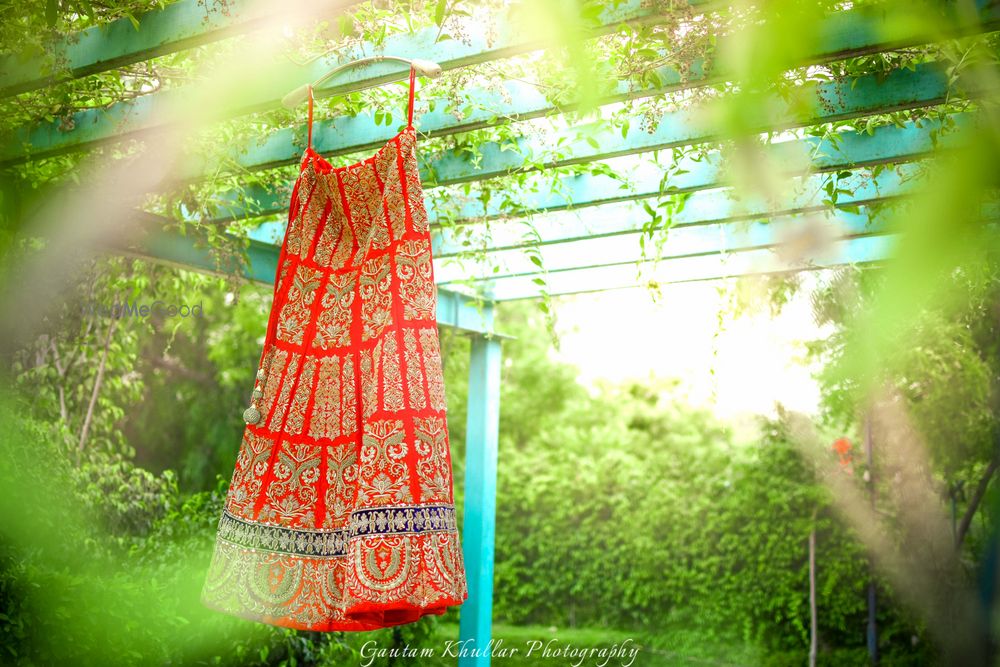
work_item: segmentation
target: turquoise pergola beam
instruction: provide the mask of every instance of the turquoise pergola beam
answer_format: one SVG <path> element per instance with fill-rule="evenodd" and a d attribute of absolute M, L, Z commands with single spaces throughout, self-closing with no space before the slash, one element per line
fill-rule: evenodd
<path fill-rule="evenodd" d="M 64 68 L 52 69 L 36 54 L 25 56 L 11 54 L 0 56 L 0 97 L 6 97 L 41 88 L 63 80 L 82 77 L 210 43 L 265 26 L 276 15 L 284 12 L 284 7 L 264 2 L 231 1 L 227 12 L 208 10 L 203 0 L 180 0 L 163 8 L 144 13 L 138 17 L 138 29 L 128 17 L 86 29 L 59 40 L 51 48 L 54 58 L 66 64 Z"/>
<path fill-rule="evenodd" d="M 381 44 L 363 43 L 319 59 L 306 65 L 277 65 L 269 71 L 257 72 L 252 85 L 245 86 L 225 101 L 225 108 L 217 110 L 213 117 L 224 118 L 278 108 L 282 97 L 295 87 L 311 82 L 338 65 L 361 56 L 379 53 L 418 57 L 435 61 L 446 70 L 527 52 L 539 48 L 540 44 L 522 36 L 508 17 L 499 18 L 500 29 L 496 35 L 488 35 L 485 25 L 465 40 L 437 41 L 438 28 L 429 28 L 410 34 L 389 35 Z M 134 101 L 116 103 L 104 110 L 88 110 L 73 115 L 74 131 L 61 131 L 59 122 L 45 123 L 15 131 L 12 138 L 0 147 L 0 164 L 14 163 L 83 149 L 162 128 L 170 116 L 162 110 L 181 107 L 180 100 L 204 94 L 197 83 L 144 96 Z M 320 97 L 372 87 L 404 79 L 409 69 L 397 62 L 387 61 L 366 67 L 345 71 L 331 84 L 316 89 L 316 96 Z M 641 0 L 626 0 L 616 7 L 603 9 L 590 33 L 597 37 L 624 23 L 655 21 L 661 15 Z"/>
<path fill-rule="evenodd" d="M 767 149 L 775 164 L 809 164 L 812 171 L 823 172 L 836 171 L 877 164 L 911 161 L 939 149 L 951 148 L 968 139 L 970 130 L 975 127 L 975 116 L 971 113 L 954 114 L 955 127 L 950 131 L 944 132 L 941 123 L 935 120 L 923 121 L 920 126 L 911 121 L 902 127 L 887 125 L 874 129 L 871 135 L 851 131 L 843 132 L 829 140 L 814 137 L 774 144 Z M 662 170 L 654 165 L 644 164 L 626 174 L 629 184 L 610 176 L 585 174 L 561 178 L 555 192 L 526 194 L 520 210 L 501 209 L 495 202 L 484 207 L 479 201 L 463 203 L 456 219 L 467 220 L 576 208 L 648 198 L 661 195 Z M 689 193 L 726 186 L 725 160 L 720 152 L 713 151 L 700 161 L 685 157 L 677 164 L 682 172 L 669 178 L 670 193 Z M 250 234 L 254 237 L 269 242 L 283 234 L 284 221 L 266 223 Z M 431 206 L 428 214 L 432 225 L 441 226 L 440 214 Z M 276 203 L 267 207 L 270 214 L 282 211 Z M 450 240 L 460 242 L 450 230 Z"/>
<path fill-rule="evenodd" d="M 516 171 L 534 168 L 539 155 L 546 168 L 566 166 L 711 141 L 716 136 L 693 116 L 693 112 L 679 112 L 666 115 L 652 134 L 633 128 L 624 138 L 612 129 L 591 125 L 572 129 L 563 135 L 563 142 L 555 152 L 556 139 L 546 143 L 521 139 L 516 150 L 508 149 L 492 142 L 482 145 L 475 160 L 465 152 L 447 151 L 428 162 L 421 159 L 421 177 L 426 187 L 455 184 L 492 178 Z M 934 67 L 923 67 L 914 72 L 903 70 L 892 72 L 881 85 L 873 75 L 838 83 L 823 84 L 818 90 L 822 93 L 807 96 L 816 108 L 814 115 L 793 124 L 788 116 L 778 119 L 774 129 L 835 121 L 881 112 L 939 104 L 947 93 L 947 84 L 941 72 Z M 251 186 L 240 192 L 223 193 L 218 220 L 235 219 L 271 214 L 287 208 L 287 192 L 276 193 L 260 186 Z M 559 157 L 544 159 L 553 153 Z"/>
<path fill-rule="evenodd" d="M 432 235 L 432 249 L 435 259 L 467 254 L 471 248 L 488 248 L 489 253 L 589 239 L 603 238 L 639 232 L 650 222 L 650 216 L 642 202 L 630 201 L 544 213 L 532 217 L 530 229 L 526 219 L 496 220 L 436 229 Z M 794 179 L 787 184 L 795 190 L 779 203 L 768 203 L 764 197 L 737 199 L 731 190 L 696 191 L 687 196 L 682 209 L 670 216 L 670 234 L 685 228 L 797 214 L 821 212 L 831 206 L 823 186 L 832 174 L 816 174 L 803 179 Z M 873 175 L 869 170 L 860 170 L 837 180 L 837 188 L 842 190 L 832 209 L 852 208 L 912 194 L 927 184 L 923 176 L 925 165 L 906 163 Z M 276 232 L 283 233 L 284 224 L 268 223 Z"/>
<path fill-rule="evenodd" d="M 487 294 L 496 301 L 536 298 L 544 294 L 555 296 L 625 288 L 766 274 L 785 273 L 845 265 L 874 263 L 891 259 L 900 233 L 895 230 L 887 231 L 887 221 L 838 211 L 834 225 L 839 226 L 839 237 L 814 235 L 815 229 L 803 229 L 804 236 L 791 236 L 788 243 L 782 243 L 766 230 L 749 226 L 742 240 L 736 240 L 732 248 L 708 250 L 711 246 L 696 238 L 687 240 L 689 254 L 657 260 L 639 258 L 601 265 L 581 266 L 539 274 L 529 273 L 479 281 L 461 288 Z M 1000 216 L 1000 204 L 990 202 L 982 207 L 983 223 L 993 231 Z M 786 229 L 794 233 L 791 221 Z"/>
<path fill-rule="evenodd" d="M 432 230 L 432 253 L 437 260 L 467 254 L 472 249 L 486 248 L 489 257 L 500 251 L 641 232 L 651 219 L 642 202 L 625 201 L 601 205 L 542 212 L 528 219 L 523 217 L 463 224 L 452 227 L 435 226 Z M 787 183 L 792 192 L 779 203 L 768 202 L 764 197 L 735 197 L 733 190 L 721 189 L 698 191 L 688 194 L 681 209 L 670 216 L 670 233 L 687 227 L 821 211 L 830 208 L 824 186 L 833 174 L 814 174 L 804 178 L 792 179 Z M 836 179 L 836 186 L 841 191 L 833 208 L 851 208 L 912 194 L 927 184 L 923 176 L 926 165 L 919 163 L 903 163 L 874 175 L 869 169 L 858 170 Z M 250 238 L 263 243 L 280 245 L 285 229 L 285 222 L 276 221 L 263 224 L 251 231 Z M 446 272 L 436 277 L 443 282 Z"/>
<path fill-rule="evenodd" d="M 476 336 L 471 341 L 467 422 L 465 495 L 462 542 L 470 598 L 461 606 L 459 624 L 459 667 L 488 667 L 490 663 L 490 645 L 492 625 L 496 498 L 501 367 L 501 346 L 498 337 Z"/>
<path fill-rule="evenodd" d="M 200 245 L 191 237 L 168 231 L 156 230 L 151 233 L 136 247 L 127 250 L 115 248 L 117 252 L 184 269 L 219 275 L 229 274 L 238 269 L 247 279 L 259 284 L 273 285 L 278 265 L 278 248 L 272 245 L 251 241 L 247 251 L 248 265 L 219 265 L 208 248 Z M 439 324 L 474 334 L 493 333 L 492 307 L 490 303 L 448 290 L 438 288 L 437 319 Z"/>
<path fill-rule="evenodd" d="M 661 254 L 657 254 L 654 241 L 646 241 L 647 257 L 667 260 L 779 246 L 786 238 L 790 243 L 797 235 L 829 238 L 871 235 L 885 232 L 885 221 L 866 208 L 857 213 L 838 210 L 827 215 L 822 212 L 799 213 L 777 217 L 767 221 L 747 221 L 691 226 L 660 232 L 658 236 L 664 242 Z M 541 246 L 532 254 L 543 262 L 540 268 L 521 248 L 488 253 L 484 262 L 435 257 L 435 278 L 441 286 L 449 287 L 475 280 L 490 282 L 508 277 L 541 275 L 561 271 L 634 263 L 642 260 L 638 232 L 607 237 L 595 237 Z"/>
<path fill-rule="evenodd" d="M 877 76 L 869 75 L 806 85 L 796 90 L 793 100 L 774 99 L 761 107 L 771 112 L 779 108 L 779 114 L 756 120 L 760 127 L 793 126 L 851 118 L 875 111 L 883 112 L 940 104 L 950 92 L 947 74 L 938 63 L 923 63 L 913 71 L 904 69 Z M 427 105 L 435 110 L 420 114 L 419 130 L 430 137 L 464 132 L 491 125 L 500 117 L 524 120 L 546 116 L 559 112 L 534 86 L 515 81 L 504 84 L 505 94 L 478 88 L 464 93 L 466 113 L 460 120 L 447 111 L 448 101 L 440 98 Z M 394 136 L 396 127 L 376 124 L 369 113 L 353 117 L 346 116 L 315 122 L 313 144 L 317 151 L 331 157 L 368 150 L 382 145 Z M 264 169 L 296 163 L 302 158 L 302 128 L 285 128 L 274 132 L 261 141 L 231 149 L 228 161 L 244 169 Z M 656 138 L 649 138 L 657 147 L 704 141 L 709 134 L 697 121 L 698 111 L 665 114 Z M 634 87 L 619 81 L 616 93 L 601 100 L 606 104 L 667 92 L 669 87 Z M 214 172 L 214 167 L 203 160 L 193 159 L 186 164 L 178 177 L 182 180 L 192 180 Z M 622 139 L 616 129 L 593 137 L 603 145 Z M 634 128 L 633 133 L 641 139 L 646 133 Z"/>
<path fill-rule="evenodd" d="M 20 128 L 0 148 L 0 164 L 8 164 L 86 148 L 93 145 L 118 140 L 161 127 L 164 122 L 160 109 L 173 107 L 175 97 L 192 95 L 189 86 L 156 93 L 135 101 L 116 104 L 106 110 L 81 112 L 73 117 L 74 131 L 62 132 L 58 122 Z M 825 19 L 814 52 L 805 60 L 816 63 L 920 43 L 950 34 L 988 31 L 1000 26 L 1000 7 L 991 6 L 974 15 L 942 14 L 938 34 L 924 34 L 911 20 L 895 21 L 898 16 L 863 8 L 835 13 Z M 415 54 L 437 61 L 446 69 L 502 58 L 539 48 L 539 44 L 528 41 L 515 34 L 510 20 L 501 20 L 502 29 L 495 39 L 489 41 L 483 33 L 470 36 L 470 44 L 454 40 L 435 42 L 436 30 L 425 30 L 412 35 L 391 35 L 377 51 L 398 54 Z M 277 107 L 280 99 L 289 89 L 312 80 L 360 51 L 351 51 L 338 57 L 324 58 L 306 67 L 280 68 L 274 72 L 260 73 L 259 85 L 247 87 L 218 113 L 219 117 L 236 116 Z M 317 94 L 336 94 L 379 85 L 404 78 L 406 69 L 397 63 L 385 62 L 360 70 L 345 72 L 335 85 L 317 90 Z M 614 9 L 606 8 L 593 31 L 595 35 L 606 32 L 623 22 L 655 21 L 658 15 L 639 0 L 628 0 Z M 702 84 L 702 79 L 696 75 L 694 81 L 676 74 L 677 87 Z"/>
<path fill-rule="evenodd" d="M 880 235 L 838 240 L 830 244 L 823 257 L 794 261 L 783 261 L 769 248 L 750 250 L 729 255 L 710 254 L 667 260 L 654 267 L 652 263 L 642 264 L 644 271 L 640 274 L 638 265 L 633 262 L 608 266 L 575 269 L 547 274 L 544 279 L 544 287 L 536 283 L 537 276 L 519 276 L 484 282 L 480 289 L 491 290 L 496 301 L 502 301 L 537 298 L 543 293 L 554 296 L 674 283 L 703 281 L 753 275 L 786 273 L 826 268 L 849 264 L 867 264 L 890 259 L 895 235 Z"/>

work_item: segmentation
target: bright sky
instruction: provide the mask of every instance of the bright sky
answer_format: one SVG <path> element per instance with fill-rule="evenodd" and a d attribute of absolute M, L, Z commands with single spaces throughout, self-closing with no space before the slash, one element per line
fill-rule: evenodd
<path fill-rule="evenodd" d="M 805 342 L 822 337 L 825 332 L 814 324 L 807 289 L 819 276 L 810 271 L 802 275 L 805 285 L 774 319 L 767 310 L 735 319 L 727 317 L 719 334 L 718 314 L 726 304 L 714 281 L 663 285 L 661 301 L 655 303 L 648 289 L 627 289 L 563 297 L 556 302 L 557 328 L 563 344 L 556 356 L 581 368 L 581 381 L 588 386 L 601 377 L 615 382 L 630 378 L 672 377 L 681 379 L 680 387 L 691 403 L 706 406 L 721 418 L 742 421 L 750 414 L 773 414 L 776 400 L 792 410 L 814 413 L 820 395 L 805 361 Z"/>

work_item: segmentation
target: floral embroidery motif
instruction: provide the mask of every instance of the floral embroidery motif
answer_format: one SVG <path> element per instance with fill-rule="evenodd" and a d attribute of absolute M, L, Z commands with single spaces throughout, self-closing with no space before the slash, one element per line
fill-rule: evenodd
<path fill-rule="evenodd" d="M 403 241 L 399 246 L 396 264 L 397 275 L 400 280 L 400 297 L 404 307 L 404 317 L 410 320 L 423 319 L 434 320 L 436 316 L 436 302 L 435 285 L 433 279 L 431 254 L 429 241 L 424 239 Z"/>
<path fill-rule="evenodd" d="M 322 273 L 307 266 L 299 264 L 288 292 L 288 297 L 280 313 L 276 339 L 296 345 L 302 345 L 304 332 L 310 320 L 310 308 L 321 281 Z"/>
<path fill-rule="evenodd" d="M 427 377 L 427 382 L 431 408 L 437 411 L 446 411 L 446 399 L 443 378 L 443 371 L 439 345 L 438 333 L 436 328 L 420 328 L 419 333 L 420 345 L 423 351 L 424 361 Z"/>
<path fill-rule="evenodd" d="M 235 516 L 248 516 L 252 514 L 253 507 L 260 490 L 262 479 L 267 469 L 273 440 L 256 434 L 252 431 L 246 428 L 237 458 L 234 472 L 227 498 L 226 509 Z"/>
<path fill-rule="evenodd" d="M 327 467 L 326 478 L 327 490 L 325 498 L 326 515 L 324 521 L 324 527 L 342 526 L 356 503 L 356 484 L 358 477 L 358 464 L 356 448 L 353 442 L 348 444 L 327 448 Z"/>
<path fill-rule="evenodd" d="M 318 182 L 319 188 L 315 184 L 311 189 L 312 194 L 310 200 L 304 208 L 300 217 L 301 222 L 298 227 L 301 237 L 301 242 L 294 253 L 302 259 L 306 259 L 309 254 L 313 240 L 320 225 L 325 216 L 329 199 L 327 191 L 322 182 Z"/>
<path fill-rule="evenodd" d="M 302 368 L 292 404 L 284 425 L 284 432 L 293 435 L 301 433 L 310 396 L 312 392 L 313 377 L 316 366 L 316 359 L 306 358 Z"/>
<path fill-rule="evenodd" d="M 282 443 L 272 470 L 272 478 L 265 493 L 267 501 L 257 517 L 257 521 L 272 522 L 278 521 L 286 523 L 295 522 L 299 525 L 315 525 L 314 507 L 317 496 L 317 483 L 320 477 L 319 469 L 321 449 L 314 446 L 303 444 Z"/>
<path fill-rule="evenodd" d="M 300 355 L 295 355 L 289 361 L 288 366 L 281 387 L 280 394 L 274 406 L 268 426 L 271 431 L 278 431 L 281 429 L 283 420 L 286 413 L 292 386 L 298 367 Z"/>
<path fill-rule="evenodd" d="M 398 412 L 405 408 L 401 373 L 400 368 L 400 357 L 395 335 L 391 334 L 384 339 L 383 362 L 382 367 L 383 371 L 382 386 L 383 409 L 390 412 Z"/>
<path fill-rule="evenodd" d="M 399 176 L 397 159 L 398 154 L 395 142 L 390 142 L 384 151 L 378 154 L 375 159 L 376 169 L 384 185 L 383 193 L 390 229 L 394 240 L 401 238 L 405 232 L 406 203 L 403 197 L 402 182 Z"/>
<path fill-rule="evenodd" d="M 382 346 L 381 338 L 373 348 L 361 351 L 362 412 L 364 419 L 371 417 L 378 408 L 378 369 L 380 365 Z"/>
<path fill-rule="evenodd" d="M 409 475 L 405 459 L 408 451 L 402 420 L 383 420 L 370 423 L 364 435 L 360 455 L 360 482 L 357 502 L 364 504 L 383 505 L 413 500 L 409 486 Z"/>
<path fill-rule="evenodd" d="M 299 208 L 293 210 L 286 233 L 287 237 L 286 248 L 288 255 L 300 255 L 301 251 L 304 223 L 304 213 L 309 210 L 311 199 L 316 190 L 315 182 L 310 176 L 306 176 L 296 189 L 296 200 L 302 204 Z M 302 190 L 307 190 L 304 198 Z"/>
<path fill-rule="evenodd" d="M 375 258 L 367 261 L 362 265 L 359 290 L 362 300 L 362 319 L 363 323 L 362 342 L 378 337 L 385 328 L 392 324 L 392 296 L 391 292 L 392 276 L 388 253 Z"/>
<path fill-rule="evenodd" d="M 345 273 L 331 275 L 321 302 L 322 307 L 318 318 L 316 335 L 313 342 L 313 346 L 322 349 L 329 349 L 333 347 L 345 347 L 350 345 L 351 307 L 354 301 L 355 290 L 356 284 L 351 274 Z"/>
<path fill-rule="evenodd" d="M 409 540 L 403 537 L 392 537 L 388 536 L 362 542 L 356 542 L 353 546 L 353 559 L 358 563 L 357 574 L 364 593 L 368 596 L 391 592 L 402 587 L 419 560 L 419 554 L 414 554 Z"/>
<path fill-rule="evenodd" d="M 409 208 L 413 231 L 419 233 L 429 232 L 428 218 L 424 204 L 422 185 L 419 178 L 418 159 L 415 137 L 405 132 L 400 138 L 401 150 L 403 154 L 404 172 Z"/>
<path fill-rule="evenodd" d="M 372 164 L 363 163 L 343 171 L 343 180 L 348 199 L 352 202 L 351 211 L 357 237 L 366 240 L 371 234 L 371 247 L 375 249 L 386 248 L 389 243 L 388 232 L 384 223 L 384 211 L 381 191 Z"/>
<path fill-rule="evenodd" d="M 353 232 L 345 214 L 336 179 L 332 179 L 331 183 L 323 182 L 324 187 L 329 190 L 327 196 L 330 202 L 330 210 L 313 257 L 318 265 L 335 270 L 345 267 L 352 256 L 354 237 Z"/>
<path fill-rule="evenodd" d="M 286 259 L 282 264 L 280 272 L 280 276 L 278 280 L 278 287 L 285 284 L 289 270 L 291 269 L 293 263 L 293 259 Z"/>
<path fill-rule="evenodd" d="M 356 388 L 356 376 L 354 354 L 350 352 L 344 359 L 341 385 L 343 389 L 342 398 L 342 434 L 347 435 L 353 434 L 358 431 L 357 420 L 357 392 L 351 388 Z"/>
<path fill-rule="evenodd" d="M 278 388 L 281 382 L 286 364 L 288 360 L 288 353 L 275 347 L 268 354 L 267 372 L 265 385 L 263 389 L 263 395 L 260 402 L 261 415 L 266 415 L 270 414 L 272 405 L 278 392 Z"/>
<path fill-rule="evenodd" d="M 436 417 L 414 419 L 416 437 L 414 447 L 420 458 L 417 465 L 417 474 L 420 486 L 421 501 L 435 500 L 447 502 L 452 501 L 450 462 L 445 424 L 443 419 Z"/>
<path fill-rule="evenodd" d="M 341 432 L 341 403 L 340 362 L 339 357 L 333 356 L 320 359 L 319 371 L 314 399 L 314 405 L 310 420 L 309 435 L 315 439 L 326 438 L 332 439 L 338 437 Z"/>
<path fill-rule="evenodd" d="M 404 340 L 407 383 L 407 391 L 410 407 L 422 411 L 426 406 L 426 399 L 421 360 L 417 350 L 416 332 L 409 328 L 404 330 Z"/>

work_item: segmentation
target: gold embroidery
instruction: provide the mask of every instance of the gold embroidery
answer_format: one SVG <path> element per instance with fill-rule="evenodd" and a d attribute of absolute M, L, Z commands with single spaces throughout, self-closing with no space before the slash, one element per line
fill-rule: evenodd
<path fill-rule="evenodd" d="M 433 595 L 439 592 L 447 597 L 449 591 L 454 591 L 453 595 L 462 600 L 468 596 L 463 553 L 457 541 L 447 539 L 447 534 L 431 534 L 423 543 L 424 563 L 428 566 L 429 580 L 429 587 L 434 591 Z"/>
<path fill-rule="evenodd" d="M 403 197 L 402 186 L 397 159 L 397 149 L 394 141 L 386 145 L 384 152 L 378 153 L 375 159 L 376 169 L 383 184 L 383 195 L 393 239 L 400 239 L 405 232 L 406 205 Z"/>
<path fill-rule="evenodd" d="M 411 540 L 405 536 L 390 536 L 360 540 L 351 545 L 354 559 L 358 564 L 357 571 L 359 583 L 363 586 L 360 590 L 368 599 L 375 593 L 386 593 L 401 588 L 410 576 L 411 570 L 419 564 L 419 552 L 415 554 L 411 552 Z"/>
<path fill-rule="evenodd" d="M 347 435 L 354 434 L 357 430 L 357 399 L 355 361 L 355 353 L 349 352 L 344 359 L 341 385 L 342 389 L 342 434 Z"/>
<path fill-rule="evenodd" d="M 357 609 L 410 607 L 416 619 L 424 608 L 460 603 L 468 597 L 453 504 L 415 505 L 412 496 L 446 498 L 452 491 L 446 420 L 443 414 L 415 419 L 412 428 L 400 419 L 369 421 L 382 410 L 445 408 L 438 333 L 433 323 L 435 300 L 429 239 L 404 240 L 408 228 L 427 233 L 427 223 L 416 157 L 415 133 L 406 131 L 358 167 L 319 175 L 307 152 L 286 236 L 286 254 L 275 290 L 280 305 L 278 339 L 300 346 L 316 312 L 313 349 L 347 348 L 320 356 L 291 353 L 272 347 L 266 351 L 262 409 L 270 429 L 313 436 L 309 443 L 281 442 L 245 431 L 202 600 L 207 606 L 264 622 L 321 631 L 367 629 L 347 615 Z M 422 320 L 423 329 L 403 327 L 402 338 L 393 329 L 396 308 L 401 318 Z M 374 257 L 354 253 L 370 234 Z M 299 265 L 315 245 L 316 271 Z M 236 516 L 230 509 L 250 514 L 260 505 L 257 518 Z M 361 339 L 351 331 L 356 315 Z M 405 178 L 409 201 L 402 195 Z M 401 281 L 397 295 L 391 282 Z"/>
<path fill-rule="evenodd" d="M 342 273 L 331 275 L 321 302 L 322 308 L 318 317 L 316 334 L 313 341 L 313 346 L 322 349 L 328 349 L 332 347 L 345 347 L 350 345 L 351 307 L 354 301 L 355 289 L 356 284 L 353 275 L 349 273 Z"/>
<path fill-rule="evenodd" d="M 311 206 L 311 200 L 317 189 L 312 175 L 307 172 L 303 174 L 303 180 L 300 184 L 297 194 L 300 204 L 296 214 L 289 217 L 289 227 L 287 231 L 286 251 L 288 255 L 300 255 L 303 238 L 304 214 Z M 301 196 L 304 188 L 306 192 L 306 197 Z"/>
<path fill-rule="evenodd" d="M 302 344 L 304 331 L 310 320 L 310 306 L 314 299 L 316 291 L 320 284 L 322 272 L 303 265 L 298 265 L 292 284 L 289 288 L 288 297 L 280 314 L 276 335 L 278 339 L 296 345 Z"/>
<path fill-rule="evenodd" d="M 278 286 L 284 285 L 289 271 L 293 263 L 292 259 L 286 259 L 283 263 L 281 268 L 279 281 Z"/>
<path fill-rule="evenodd" d="M 421 491 L 421 503 L 433 500 L 451 502 L 451 475 L 446 426 L 444 419 L 436 417 L 414 418 L 415 441 L 414 448 L 420 458 L 417 464 L 416 470 Z"/>
<path fill-rule="evenodd" d="M 336 177 L 331 175 L 321 181 L 327 198 L 330 202 L 330 210 L 321 237 L 314 254 L 314 259 L 319 265 L 336 270 L 343 267 L 349 259 L 353 249 L 353 234 L 344 212 Z M 332 184 L 327 178 L 334 179 Z"/>
<path fill-rule="evenodd" d="M 274 618 L 299 627 L 321 630 L 364 630 L 364 626 L 346 617 L 345 611 L 362 603 L 399 603 L 420 608 L 431 606 L 439 600 L 449 600 L 453 604 L 462 603 L 468 596 L 458 535 L 454 532 L 365 537 L 354 541 L 344 556 L 329 558 L 306 557 L 275 551 L 248 548 L 221 538 L 217 543 L 200 599 L 209 607 L 247 618 L 274 623 Z M 394 589 L 391 583 L 408 560 L 411 564 L 408 576 Z M 412 576 L 421 560 L 426 567 L 420 567 L 421 576 Z"/>
<path fill-rule="evenodd" d="M 355 483 L 358 478 L 358 464 L 355 443 L 351 442 L 340 446 L 327 448 L 327 471 L 326 476 L 327 490 L 325 498 L 326 514 L 324 521 L 324 527 L 340 527 L 344 525 L 349 517 L 351 511 L 356 505 L 356 492 Z"/>
<path fill-rule="evenodd" d="M 374 347 L 361 351 L 362 408 L 363 418 L 368 419 L 378 408 L 378 371 L 381 362 L 382 340 L 380 339 Z"/>
<path fill-rule="evenodd" d="M 383 407 L 386 411 L 396 412 L 405 409 L 404 403 L 399 351 L 397 347 L 395 332 L 391 332 L 384 340 L 383 361 L 382 365 L 383 375 L 382 385 Z"/>
<path fill-rule="evenodd" d="M 317 498 L 316 484 L 319 479 L 320 456 L 322 448 L 303 444 L 283 443 L 280 447 L 277 459 L 273 465 L 272 478 L 265 493 L 267 501 L 256 520 L 264 522 L 280 522 L 284 525 L 294 524 L 311 526 L 315 524 L 314 505 Z"/>
<path fill-rule="evenodd" d="M 319 374 L 315 394 L 313 411 L 310 418 L 310 436 L 317 439 L 324 438 L 334 439 L 340 435 L 340 366 L 338 357 L 334 356 L 320 359 Z"/>
<path fill-rule="evenodd" d="M 359 239 L 367 239 L 371 234 L 371 247 L 377 249 L 386 247 L 389 242 L 381 192 L 372 164 L 365 163 L 342 172 L 343 180 L 350 204 L 350 213 L 355 226 L 355 233 Z"/>
<path fill-rule="evenodd" d="M 388 326 L 392 324 L 392 298 L 391 287 L 392 279 L 391 268 L 388 253 L 367 261 L 363 264 L 360 279 L 359 290 L 362 300 L 362 318 L 363 322 L 362 341 L 374 339 Z"/>
<path fill-rule="evenodd" d="M 278 391 L 288 357 L 286 352 L 272 346 L 268 354 L 273 361 L 268 365 L 267 378 L 263 391 L 263 395 L 260 404 L 260 409 L 261 413 L 265 418 L 270 414 L 271 408 Z"/>
<path fill-rule="evenodd" d="M 317 360 L 310 358 L 306 358 L 301 372 L 293 401 L 284 425 L 284 432 L 293 435 L 301 433 L 310 396 L 312 392 L 312 382 Z"/>
<path fill-rule="evenodd" d="M 428 219 L 424 203 L 422 186 L 419 175 L 419 167 L 415 137 L 405 132 L 401 137 L 404 175 L 407 187 L 407 197 L 409 204 L 412 227 L 415 232 L 422 233 L 429 231 Z"/>
<path fill-rule="evenodd" d="M 360 472 L 358 503 L 368 505 L 383 505 L 413 500 L 409 486 L 409 474 L 405 460 L 408 448 L 405 439 L 405 432 L 402 421 L 398 420 L 373 421 L 366 426 L 360 453 Z"/>
<path fill-rule="evenodd" d="M 226 508 L 236 516 L 250 517 L 261 486 L 261 482 L 267 470 L 273 440 L 254 434 L 248 427 L 245 431 L 235 465 L 235 470 L 227 496 Z"/>
<path fill-rule="evenodd" d="M 303 260 L 307 257 L 326 210 L 326 205 L 329 198 L 326 194 L 326 188 L 313 186 L 312 195 L 302 213 L 302 223 L 300 228 L 301 242 L 297 253 Z M 316 176 L 321 183 L 322 176 Z"/>
<path fill-rule="evenodd" d="M 438 333 L 436 328 L 423 328 L 419 330 L 420 345 L 423 351 L 431 408 L 438 411 L 446 409 L 446 400 L 443 379 L 443 373 L 439 345 Z"/>
<path fill-rule="evenodd" d="M 413 329 L 404 329 L 405 358 L 407 370 L 407 390 L 410 407 L 422 411 L 426 406 L 426 397 L 423 385 L 423 373 L 421 367 L 421 361 L 417 349 L 416 335 Z"/>
<path fill-rule="evenodd" d="M 280 394 L 276 402 L 268 425 L 271 431 L 276 431 L 280 430 L 288 402 L 292 384 L 297 371 L 300 355 L 294 355 L 289 361 L 287 371 L 282 382 Z"/>
<path fill-rule="evenodd" d="M 400 295 L 404 308 L 404 316 L 408 319 L 436 319 L 436 297 L 432 271 L 432 264 L 429 239 L 403 241 L 399 246 L 396 260 L 397 274 L 400 280 Z"/>

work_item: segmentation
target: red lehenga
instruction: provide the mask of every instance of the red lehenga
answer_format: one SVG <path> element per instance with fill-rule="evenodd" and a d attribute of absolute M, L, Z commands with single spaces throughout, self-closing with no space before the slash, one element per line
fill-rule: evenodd
<path fill-rule="evenodd" d="M 419 179 L 413 113 L 414 71 L 411 67 L 407 127 L 366 160 L 336 169 L 312 149 L 312 95 L 309 100 L 309 141 L 293 191 L 252 410 L 244 432 L 201 598 L 206 607 L 272 625 L 318 631 L 361 631 L 408 623 L 460 604 L 469 596 L 456 520 L 442 366 L 436 320 L 436 290 L 433 278 L 430 232 Z"/>

